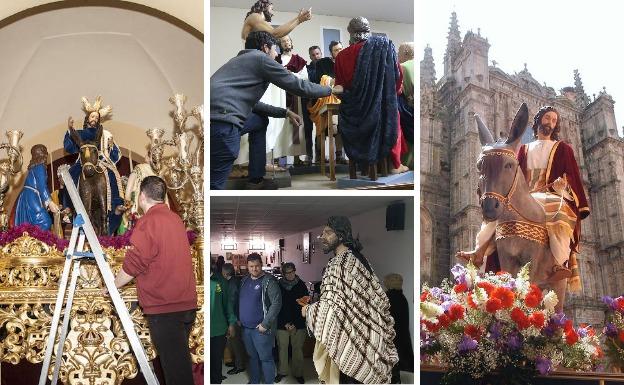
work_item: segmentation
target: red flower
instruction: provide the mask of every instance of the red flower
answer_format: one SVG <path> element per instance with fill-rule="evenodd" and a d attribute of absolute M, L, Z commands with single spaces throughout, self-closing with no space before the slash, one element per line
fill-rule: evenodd
<path fill-rule="evenodd" d="M 599 346 L 596 346 L 596 350 L 595 355 L 596 358 L 600 358 L 604 356 L 604 353 Z"/>
<path fill-rule="evenodd" d="M 496 273 L 497 277 L 498 276 L 506 274 L 508 274 L 508 272 L 502 270 Z"/>
<path fill-rule="evenodd" d="M 624 298 L 622 297 L 620 297 L 615 300 L 616 304 L 617 310 L 622 311 L 620 312 L 624 311 Z"/>
<path fill-rule="evenodd" d="M 429 294 L 429 292 L 427 291 L 423 291 L 425 292 L 421 293 L 420 298 L 421 302 L 422 302 L 426 301 Z"/>
<path fill-rule="evenodd" d="M 439 324 L 441 328 L 445 328 L 450 325 L 451 321 L 452 322 L 449 316 L 445 314 L 440 314 L 442 315 L 438 316 L 438 324 Z"/>
<path fill-rule="evenodd" d="M 440 328 L 440 324 L 425 320 L 423 320 L 423 322 L 427 329 L 428 330 L 433 333 L 434 333 L 438 332 Z"/>
<path fill-rule="evenodd" d="M 564 324 L 564 331 L 566 332 L 573 331 L 573 325 L 572 320 L 566 320 Z"/>
<path fill-rule="evenodd" d="M 454 321 L 464 318 L 464 314 L 465 310 L 463 306 L 459 304 L 452 304 L 448 311 L 448 314 L 451 320 Z"/>
<path fill-rule="evenodd" d="M 566 339 L 566 343 L 569 345 L 572 345 L 579 341 L 579 336 L 574 329 L 572 329 L 565 332 Z"/>
<path fill-rule="evenodd" d="M 619 331 L 618 335 L 618 339 L 622 342 L 624 342 L 624 330 L 620 330 L 622 331 Z"/>
<path fill-rule="evenodd" d="M 468 288 L 466 284 L 467 283 L 459 283 L 461 284 L 456 284 L 453 289 L 457 293 L 461 293 L 466 292 Z"/>
<path fill-rule="evenodd" d="M 522 330 L 527 328 L 531 325 L 529 319 L 523 311 L 519 308 L 515 306 L 511 313 L 511 317 L 521 331 Z"/>
<path fill-rule="evenodd" d="M 469 324 L 464 327 L 464 334 L 468 335 L 469 336 L 478 341 L 480 340 L 481 336 L 481 330 L 477 326 L 470 324 Z"/>
<path fill-rule="evenodd" d="M 545 317 L 543 313 L 541 312 L 534 312 L 529 316 L 529 320 L 532 325 L 539 329 L 543 327 L 545 321 Z"/>
<path fill-rule="evenodd" d="M 486 303 L 486 311 L 491 313 L 495 313 L 498 310 L 502 308 L 502 303 L 500 302 L 502 301 L 497 298 L 490 298 Z"/>
<path fill-rule="evenodd" d="M 515 295 L 512 290 L 502 287 L 498 287 L 492 292 L 492 297 L 499 299 L 503 308 L 507 309 L 512 307 L 515 299 Z"/>
<path fill-rule="evenodd" d="M 472 308 L 477 308 L 477 305 L 472 298 L 472 294 L 469 294 L 467 298 L 468 305 Z"/>
<path fill-rule="evenodd" d="M 531 308 L 535 308 L 539 305 L 540 301 L 540 300 L 537 295 L 536 295 L 533 293 L 529 293 L 525 298 L 525 304 L 526 306 Z"/>
<path fill-rule="evenodd" d="M 489 296 L 490 296 L 492 292 L 496 287 L 496 286 L 488 282 L 484 281 L 477 283 L 477 286 L 484 289 L 488 295 Z"/>
<path fill-rule="evenodd" d="M 531 284 L 529 294 L 535 295 L 537 298 L 539 303 L 540 302 L 541 302 L 543 298 L 543 295 L 541 290 L 537 285 L 533 284 Z"/>

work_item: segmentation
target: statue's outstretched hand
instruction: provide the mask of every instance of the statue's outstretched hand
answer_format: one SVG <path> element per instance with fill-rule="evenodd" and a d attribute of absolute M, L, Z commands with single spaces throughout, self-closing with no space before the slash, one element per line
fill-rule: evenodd
<path fill-rule="evenodd" d="M 60 210 L 58 206 L 54 201 L 50 200 L 48 203 L 48 209 L 53 213 L 58 213 Z"/>
<path fill-rule="evenodd" d="M 302 23 L 306 21 L 311 20 L 312 16 L 311 12 L 311 8 L 307 9 L 308 10 L 302 9 L 300 10 L 298 16 L 298 20 L 301 24 Z"/>

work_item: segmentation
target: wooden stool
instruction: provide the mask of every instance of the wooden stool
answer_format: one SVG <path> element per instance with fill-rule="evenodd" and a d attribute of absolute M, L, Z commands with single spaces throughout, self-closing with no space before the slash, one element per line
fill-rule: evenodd
<path fill-rule="evenodd" d="M 327 128 L 329 144 L 329 177 L 331 181 L 336 181 L 335 172 L 335 166 L 336 162 L 335 157 L 335 139 L 330 130 L 333 128 L 333 115 L 338 111 L 340 104 L 329 103 L 321 108 L 320 112 L 321 118 L 327 117 Z M 326 176 L 325 165 L 325 130 L 320 130 L 320 132 L 316 135 L 321 137 L 318 142 L 320 145 L 320 165 L 321 175 Z"/>

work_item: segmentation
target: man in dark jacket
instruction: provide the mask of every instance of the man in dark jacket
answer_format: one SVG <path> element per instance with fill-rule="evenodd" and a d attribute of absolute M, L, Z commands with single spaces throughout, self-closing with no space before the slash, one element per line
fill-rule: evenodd
<path fill-rule="evenodd" d="M 304 383 L 303 372 L 303 346 L 306 336 L 306 331 L 305 320 L 301 314 L 301 307 L 296 300 L 309 294 L 304 282 L 296 275 L 296 269 L 294 263 L 288 262 L 282 265 L 282 272 L 283 276 L 278 282 L 280 286 L 282 297 L 282 307 L 278 316 L 278 323 L 277 338 L 279 350 L 279 367 L 276 382 L 280 382 L 283 377 L 287 376 L 288 372 L 288 354 L 289 340 L 292 347 L 292 351 L 291 374 L 296 378 L 299 383 Z"/>
<path fill-rule="evenodd" d="M 399 357 L 399 362 L 393 367 L 391 383 L 401 383 L 400 378 L 400 370 L 413 372 L 413 352 L 410 333 L 409 310 L 408 302 L 402 291 L 403 277 L 399 274 L 394 273 L 387 275 L 384 279 L 384 284 L 387 290 L 386 293 L 390 302 L 390 312 L 395 321 L 394 326 L 396 333 L 394 340 L 394 344 L 397 349 Z"/>
<path fill-rule="evenodd" d="M 272 353 L 277 327 L 277 318 L 282 305 L 281 293 L 277 281 L 274 276 L 263 272 L 262 267 L 262 257 L 256 253 L 251 253 L 247 259 L 247 267 L 250 274 L 242 279 L 239 300 L 239 310 L 243 341 L 249 357 L 249 367 L 250 383 L 259 385 L 262 373 L 265 384 L 273 384 L 275 377 L 275 364 Z"/>
<path fill-rule="evenodd" d="M 242 334 L 240 324 L 238 321 L 234 326 L 235 332 L 227 338 L 226 346 L 227 346 L 234 357 L 233 369 L 230 370 L 226 373 L 233 375 L 244 371 L 246 354 L 242 341 Z M 234 266 L 230 263 L 224 263 L 221 273 L 226 282 L 230 300 L 234 313 L 238 320 L 239 314 L 239 296 L 241 279 L 235 275 Z"/>

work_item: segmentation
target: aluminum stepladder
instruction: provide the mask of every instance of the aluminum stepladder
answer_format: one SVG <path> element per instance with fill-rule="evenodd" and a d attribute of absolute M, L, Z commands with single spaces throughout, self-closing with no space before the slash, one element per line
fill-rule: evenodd
<path fill-rule="evenodd" d="M 77 190 L 69 173 L 69 166 L 63 164 L 58 171 L 59 175 L 63 180 L 73 204 L 76 214 L 60 282 L 49 334 L 42 368 L 38 385 L 45 385 L 50 365 L 53 350 L 60 319 L 60 315 L 65 296 L 70 267 L 73 261 L 71 280 L 69 286 L 62 325 L 51 384 L 56 385 L 58 380 L 64 345 L 67 335 L 71 311 L 77 283 L 77 279 L 80 273 L 80 263 L 82 259 L 94 259 L 97 265 L 129 342 L 145 379 L 148 385 L 160 385 L 151 367 L 135 329 L 129 313 L 114 283 L 114 276 L 105 258 L 104 254 Z M 85 239 L 89 242 L 91 252 L 83 252 Z"/>

